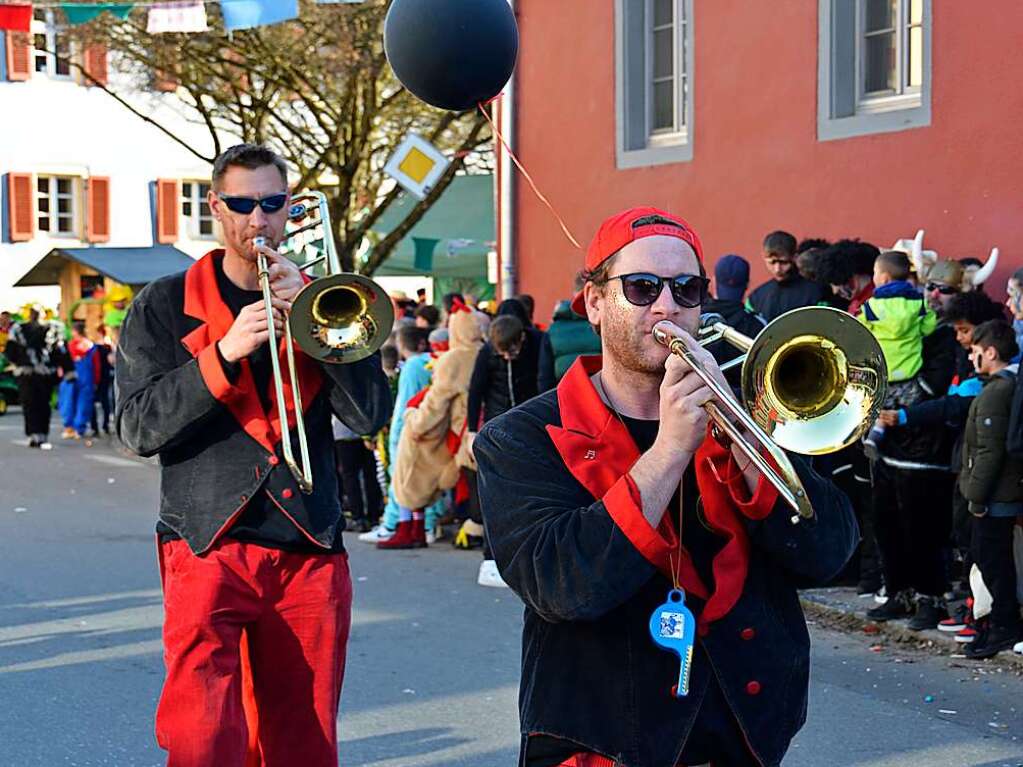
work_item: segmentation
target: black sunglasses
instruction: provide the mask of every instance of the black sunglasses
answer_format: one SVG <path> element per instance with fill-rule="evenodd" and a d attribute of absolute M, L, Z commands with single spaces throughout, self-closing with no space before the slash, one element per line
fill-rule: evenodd
<path fill-rule="evenodd" d="M 683 274 L 672 277 L 662 277 L 648 273 L 631 273 L 608 278 L 610 280 L 621 280 L 623 295 L 629 303 L 638 306 L 649 306 L 657 300 L 666 282 L 669 286 L 673 299 L 680 307 L 691 308 L 699 306 L 707 300 L 710 281 L 701 275 Z"/>
<path fill-rule="evenodd" d="M 958 289 L 952 286 L 933 283 L 927 283 L 925 287 L 928 293 L 936 291 L 943 295 L 952 295 L 958 293 Z"/>
<path fill-rule="evenodd" d="M 284 206 L 288 198 L 287 193 L 277 193 L 261 198 L 256 198 L 240 196 L 231 196 L 218 193 L 218 197 L 232 212 L 244 215 L 252 214 L 258 204 L 264 213 L 271 214 L 280 211 Z"/>

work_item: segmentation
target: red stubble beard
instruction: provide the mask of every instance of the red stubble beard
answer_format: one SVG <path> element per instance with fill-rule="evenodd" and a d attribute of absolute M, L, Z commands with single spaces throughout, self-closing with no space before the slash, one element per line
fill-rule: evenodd
<path fill-rule="evenodd" d="M 665 361 L 670 353 L 666 347 L 656 341 L 651 332 L 654 325 L 663 319 L 652 317 L 620 306 L 610 299 L 605 305 L 601 323 L 601 338 L 604 349 L 622 368 L 643 375 L 663 378 Z M 670 320 L 694 336 L 697 330 L 696 326 L 688 327 L 684 317 L 678 316 Z"/>

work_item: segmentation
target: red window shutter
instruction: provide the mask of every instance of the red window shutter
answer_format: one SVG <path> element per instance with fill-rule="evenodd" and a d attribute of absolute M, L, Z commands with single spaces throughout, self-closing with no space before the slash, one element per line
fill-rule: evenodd
<path fill-rule="evenodd" d="M 35 222 L 34 179 L 31 173 L 12 173 L 8 173 L 8 188 L 10 241 L 19 242 L 31 240 L 35 233 Z"/>
<path fill-rule="evenodd" d="M 157 184 L 157 201 L 156 205 L 157 227 L 157 241 L 161 244 L 173 244 L 178 240 L 179 220 L 179 188 L 177 179 L 158 179 Z"/>
<path fill-rule="evenodd" d="M 24 33 L 7 31 L 6 36 L 6 57 L 7 79 L 11 81 L 25 81 L 30 80 L 32 69 L 30 37 Z"/>
<path fill-rule="evenodd" d="M 173 74 L 162 70 L 156 69 L 153 74 L 153 87 L 156 91 L 163 92 L 176 92 L 180 82 L 175 78 Z"/>
<path fill-rule="evenodd" d="M 86 47 L 84 51 L 83 64 L 84 71 L 93 79 L 85 78 L 85 85 L 90 86 L 96 84 L 106 86 L 108 73 L 107 64 L 107 47 L 103 44 L 91 44 Z"/>
<path fill-rule="evenodd" d="M 87 240 L 94 243 L 99 242 L 108 242 L 110 238 L 110 178 L 93 176 L 88 179 L 87 202 Z"/>

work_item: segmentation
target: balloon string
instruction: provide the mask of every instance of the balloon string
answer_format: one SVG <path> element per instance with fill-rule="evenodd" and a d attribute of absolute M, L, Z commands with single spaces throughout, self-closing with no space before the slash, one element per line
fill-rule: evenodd
<path fill-rule="evenodd" d="M 525 178 L 529 184 L 537 198 L 547 207 L 558 222 L 565 235 L 575 248 L 582 250 L 582 247 L 570 231 L 562 217 L 550 202 L 540 191 L 530 175 L 510 147 L 500 131 L 485 109 L 482 102 L 478 104 L 480 110 L 491 127 L 494 134 L 498 139 L 508 155 Z M 497 97 L 487 102 L 487 104 L 492 103 Z"/>

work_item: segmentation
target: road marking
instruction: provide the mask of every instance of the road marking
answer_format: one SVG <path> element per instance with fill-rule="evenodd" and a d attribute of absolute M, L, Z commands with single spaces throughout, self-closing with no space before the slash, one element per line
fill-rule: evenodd
<path fill-rule="evenodd" d="M 132 468 L 144 466 L 144 464 L 129 459 L 106 455 L 89 453 L 83 456 L 87 459 L 111 466 L 122 467 L 128 467 Z"/>

